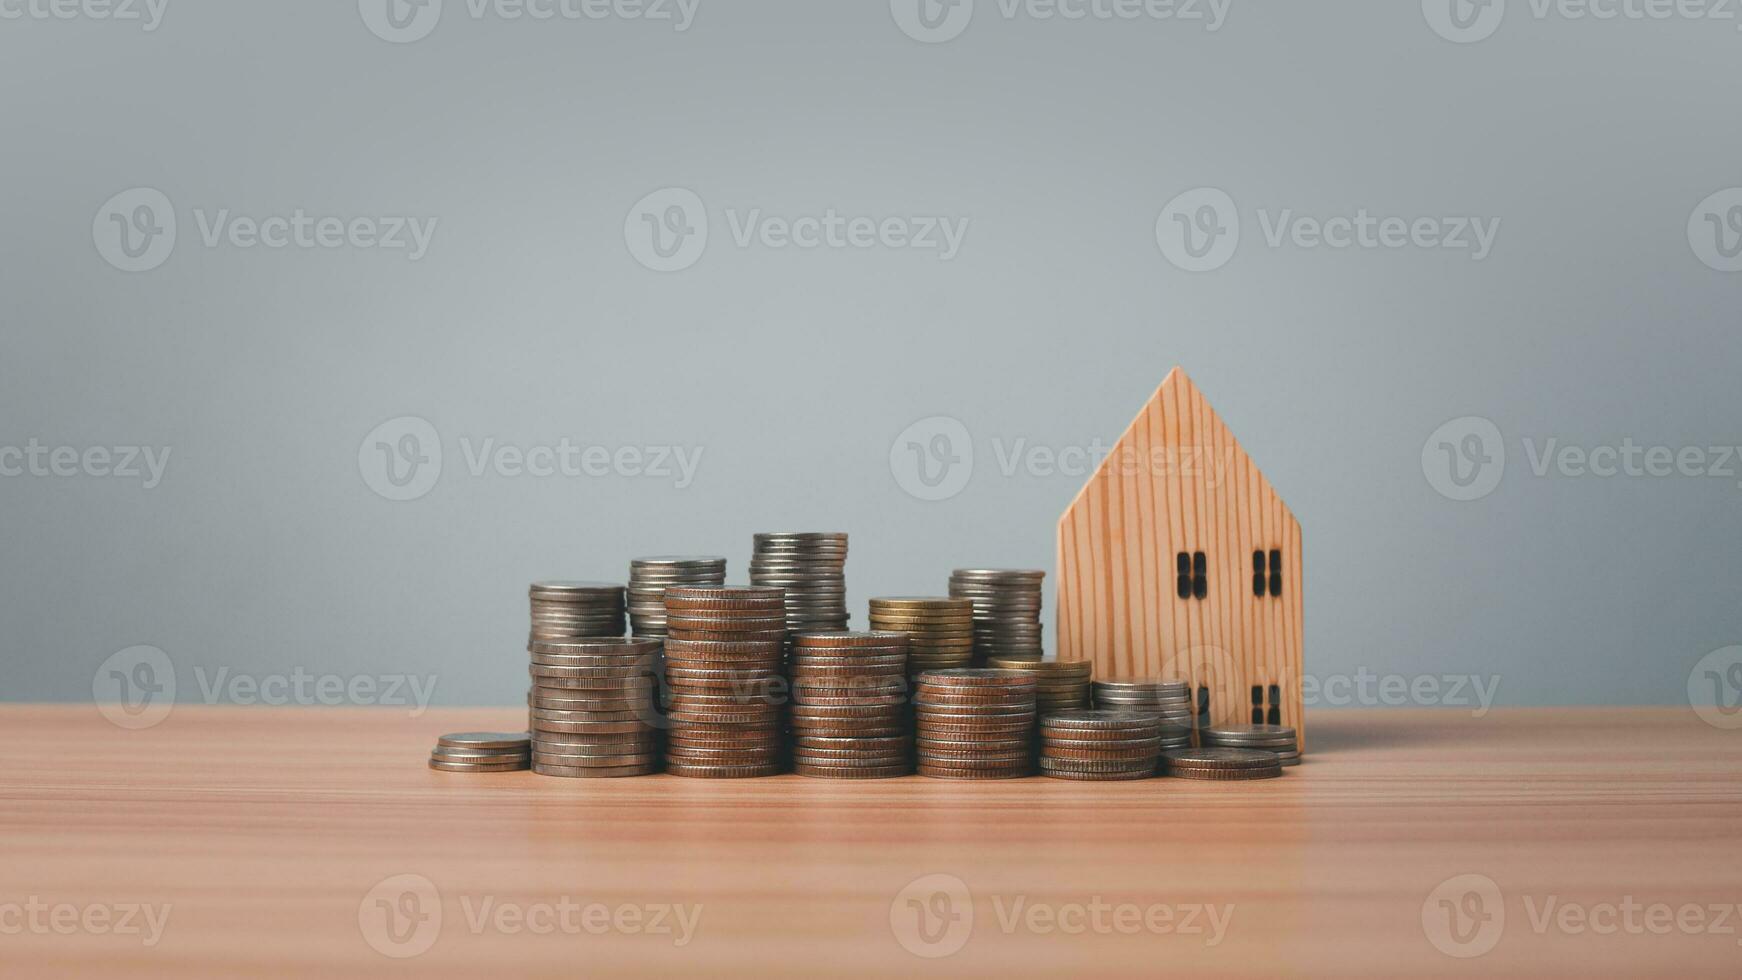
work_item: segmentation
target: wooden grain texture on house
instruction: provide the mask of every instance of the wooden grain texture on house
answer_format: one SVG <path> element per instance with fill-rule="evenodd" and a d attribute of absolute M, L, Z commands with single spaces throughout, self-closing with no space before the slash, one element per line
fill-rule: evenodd
<path fill-rule="evenodd" d="M 1186 373 L 1176 367 L 1156 390 L 1061 517 L 1058 530 L 1057 645 L 1060 660 L 1092 660 L 1100 677 L 1166 676 L 1183 678 L 1207 693 L 1211 722 L 1251 722 L 1255 702 L 1267 718 L 1271 707 L 1305 739 L 1301 684 L 1303 673 L 1303 567 L 1301 526 Z M 1179 597 L 1180 561 L 1194 562 L 1192 585 L 1203 593 Z M 1194 574 L 1201 553 L 1203 576 Z"/>

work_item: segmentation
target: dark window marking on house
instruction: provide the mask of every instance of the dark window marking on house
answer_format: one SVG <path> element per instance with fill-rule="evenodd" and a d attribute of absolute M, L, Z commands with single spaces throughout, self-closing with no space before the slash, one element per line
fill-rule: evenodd
<path fill-rule="evenodd" d="M 1253 575 L 1252 582 L 1253 594 L 1257 597 L 1268 595 L 1272 597 L 1281 597 L 1283 585 L 1282 553 L 1280 549 L 1271 549 L 1267 553 L 1262 549 L 1253 551 L 1252 564 Z"/>
<path fill-rule="evenodd" d="M 1205 599 L 1208 595 L 1207 556 L 1201 551 L 1188 553 L 1183 551 L 1176 554 L 1176 595 L 1181 599 Z"/>

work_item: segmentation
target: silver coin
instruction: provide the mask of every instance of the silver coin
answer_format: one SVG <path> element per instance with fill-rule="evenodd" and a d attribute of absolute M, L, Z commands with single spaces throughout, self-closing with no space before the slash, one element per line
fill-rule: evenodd
<path fill-rule="evenodd" d="M 431 757 L 458 762 L 506 762 L 525 757 L 530 750 L 530 739 L 525 747 L 514 749 L 494 749 L 490 750 L 458 749 L 438 745 L 431 753 Z"/>
<path fill-rule="evenodd" d="M 621 583 L 597 581 L 555 580 L 543 580 L 532 583 L 529 590 L 542 594 L 571 595 L 609 595 L 614 591 L 623 588 Z"/>
<path fill-rule="evenodd" d="M 843 532 L 761 532 L 753 535 L 753 549 L 758 550 L 781 547 L 826 548 L 836 548 L 844 551 L 848 545 L 848 535 Z"/>
<path fill-rule="evenodd" d="M 449 762 L 433 758 L 428 763 L 428 767 L 435 770 L 450 772 L 492 772 L 523 771 L 529 768 L 530 764 L 528 760 L 509 762 L 478 764 Z"/>
<path fill-rule="evenodd" d="M 1102 678 L 1095 681 L 1097 688 L 1113 693 L 1125 692 L 1135 694 L 1165 694 L 1184 695 L 1189 693 L 1190 687 L 1188 681 L 1173 679 L 1112 679 Z"/>
<path fill-rule="evenodd" d="M 580 736 L 611 735 L 641 735 L 659 731 L 648 723 L 637 721 L 613 722 L 573 722 L 539 719 L 533 719 L 534 743 L 540 742 L 546 734 L 568 734 Z"/>
<path fill-rule="evenodd" d="M 539 686 L 530 691 L 532 706 L 561 710 L 609 711 L 614 710 L 632 710 L 650 702 L 654 694 L 653 688 L 624 690 L 618 689 L 595 692 L 597 696 L 588 696 L 589 692 L 575 689 L 561 690 Z"/>
<path fill-rule="evenodd" d="M 530 611 L 531 622 L 543 624 L 585 624 L 608 623 L 623 616 L 624 606 L 597 609 L 540 604 L 536 604 Z"/>
<path fill-rule="evenodd" d="M 638 750 L 632 746 L 630 751 L 618 751 L 616 746 L 606 745 L 550 745 L 533 748 L 530 761 L 562 765 L 585 766 L 643 764 L 656 759 L 657 753 L 652 751 Z"/>
<path fill-rule="evenodd" d="M 1294 744 L 1297 739 L 1297 731 L 1289 726 L 1266 724 L 1224 724 L 1207 726 L 1201 729 L 1200 733 L 1203 738 L 1216 742 L 1236 743 L 1263 742 Z"/>
<path fill-rule="evenodd" d="M 539 775 L 559 777 L 580 778 L 603 778 L 648 775 L 659 771 L 656 762 L 643 765 L 621 766 L 604 768 L 590 767 L 574 767 L 534 764 L 532 771 Z"/>
<path fill-rule="evenodd" d="M 522 749 L 527 746 L 529 734 L 524 732 L 458 732 L 441 735 L 438 739 L 438 745 L 466 749 Z"/>
<path fill-rule="evenodd" d="M 535 748 L 560 754 L 578 749 L 600 748 L 622 754 L 657 752 L 665 739 L 656 735 L 597 737 L 585 737 L 552 735 L 535 739 Z"/>
<path fill-rule="evenodd" d="M 660 641 L 629 637 L 568 637 L 536 640 L 529 644 L 529 653 L 574 656 L 625 655 L 657 652 L 660 648 Z"/>

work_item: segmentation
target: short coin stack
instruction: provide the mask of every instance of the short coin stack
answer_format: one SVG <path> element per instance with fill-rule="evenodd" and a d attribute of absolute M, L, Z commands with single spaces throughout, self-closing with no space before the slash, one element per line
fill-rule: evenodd
<path fill-rule="evenodd" d="M 929 777 L 966 780 L 1014 778 L 1028 775 L 1032 771 L 1036 696 L 1033 675 L 1009 671 L 965 668 L 929 671 L 920 675 L 916 697 L 918 773 Z"/>
<path fill-rule="evenodd" d="M 993 657 L 1038 659 L 1042 656 L 1041 607 L 1044 570 L 958 569 L 952 572 L 949 584 L 949 596 L 969 599 L 973 604 L 974 664 L 983 664 Z"/>
<path fill-rule="evenodd" d="M 531 621 L 531 640 L 573 637 L 621 637 L 625 631 L 625 587 L 614 583 L 562 581 L 535 582 L 530 589 Z"/>
<path fill-rule="evenodd" d="M 1282 775 L 1282 768 L 1275 754 L 1269 751 L 1234 748 L 1211 747 L 1194 749 L 1175 749 L 1163 751 L 1161 759 L 1161 770 L 1164 775 L 1203 780 L 1246 780 L 1278 777 Z"/>
<path fill-rule="evenodd" d="M 475 732 L 463 732 L 441 735 L 430 757 L 429 768 L 438 770 L 456 772 L 489 772 L 527 770 L 530 766 L 530 745 L 527 733 Z"/>
<path fill-rule="evenodd" d="M 626 599 L 632 636 L 662 636 L 666 634 L 666 614 L 663 598 L 666 587 L 686 585 L 718 585 L 724 583 L 726 571 L 726 558 L 711 556 L 659 556 L 632 559 Z"/>
<path fill-rule="evenodd" d="M 782 588 L 785 593 L 786 626 L 790 631 L 845 630 L 850 619 L 846 603 L 844 568 L 847 556 L 847 534 L 832 532 L 775 532 L 754 534 L 750 574 L 751 585 Z"/>
<path fill-rule="evenodd" d="M 785 607 L 782 589 L 767 587 L 716 586 L 673 586 L 665 592 L 668 630 L 665 665 L 667 716 L 670 726 L 666 749 L 667 773 L 686 776 L 728 778 L 774 775 L 781 771 L 782 658 L 785 634 Z"/>
<path fill-rule="evenodd" d="M 888 778 L 911 773 L 913 745 L 907 713 L 907 635 L 895 632 L 815 632 L 794 634 L 789 664 L 793 703 L 790 709 L 794 771 L 800 775 L 829 778 Z"/>
<path fill-rule="evenodd" d="M 973 652 L 973 606 L 968 599 L 941 597 L 886 597 L 871 599 L 868 607 L 871 630 L 904 632 L 910 637 L 909 676 L 916 677 L 926 671 L 969 667 Z"/>
<path fill-rule="evenodd" d="M 998 669 L 1016 670 L 1034 674 L 1037 680 L 1038 711 L 1042 717 L 1062 711 L 1091 708 L 1089 691 L 1092 667 L 1089 661 L 1060 662 L 1062 661 L 1019 658 L 991 657 L 986 666 Z"/>
<path fill-rule="evenodd" d="M 1285 767 L 1298 766 L 1300 762 L 1296 730 L 1289 726 L 1266 724 L 1209 725 L 1200 730 L 1200 740 L 1205 747 L 1218 747 L 1267 750 L 1276 754 L 1281 765 Z"/>
<path fill-rule="evenodd" d="M 575 637 L 558 639 L 534 639 L 529 646 L 531 657 L 531 764 L 534 771 L 544 775 L 572 777 L 605 777 L 643 775 L 657 771 L 660 754 L 660 732 L 655 702 L 660 646 L 658 639 L 610 637 Z"/>
<path fill-rule="evenodd" d="M 1041 744 L 1040 767 L 1043 775 L 1072 780 L 1103 781 L 1146 779 L 1155 776 L 1162 748 L 1162 721 L 1159 715 L 1132 711 L 1092 710 L 1073 710 L 1041 718 Z"/>
<path fill-rule="evenodd" d="M 1092 688 L 1095 707 L 1106 709 L 1134 709 L 1161 715 L 1165 725 L 1190 729 L 1192 725 L 1192 709 L 1189 684 L 1185 681 L 1148 678 L 1134 679 L 1102 679 L 1093 681 Z"/>
<path fill-rule="evenodd" d="M 1185 749 L 1193 747 L 1193 732 L 1191 728 L 1164 723 L 1161 729 L 1161 747 L 1163 751 L 1174 749 Z"/>

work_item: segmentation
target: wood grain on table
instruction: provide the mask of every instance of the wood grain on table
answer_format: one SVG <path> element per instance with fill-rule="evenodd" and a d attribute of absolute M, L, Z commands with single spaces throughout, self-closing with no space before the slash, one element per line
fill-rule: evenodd
<path fill-rule="evenodd" d="M 674 975 L 1433 976 L 1737 976 L 1742 964 L 1742 733 L 1711 728 L 1686 709 L 1315 712 L 1308 761 L 1279 780 L 1224 784 L 1165 779 L 1137 783 L 824 781 L 791 776 L 722 782 L 667 777 L 571 781 L 520 773 L 468 775 L 427 770 L 427 750 L 442 731 L 514 727 L 525 715 L 515 708 L 431 710 L 179 707 L 157 727 L 124 732 L 88 706 L 1 706 L 0 720 L 0 974 L 23 977 L 123 972 L 176 977 L 399 975 L 424 977 Z M 149 907 L 162 924 L 153 946 L 144 931 Z"/>

